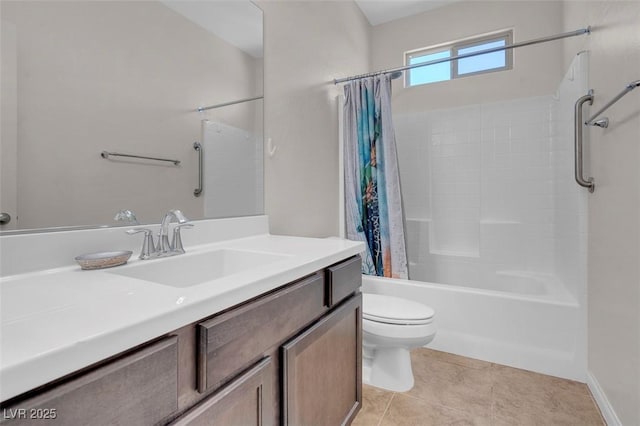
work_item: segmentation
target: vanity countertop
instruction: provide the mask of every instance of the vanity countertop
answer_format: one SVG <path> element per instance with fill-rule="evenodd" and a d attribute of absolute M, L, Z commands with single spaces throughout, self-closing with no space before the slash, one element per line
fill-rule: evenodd
<path fill-rule="evenodd" d="M 175 287 L 133 278 L 114 273 L 143 263 L 162 262 L 166 259 L 145 260 L 131 259 L 128 265 L 102 270 L 81 270 L 79 266 L 67 266 L 0 277 L 0 340 L 0 401 L 5 400 L 169 332 L 259 295 L 358 253 L 364 248 L 362 243 L 338 239 L 326 239 L 280 236 L 261 234 L 246 237 L 186 247 L 188 252 L 182 256 L 193 256 L 220 249 L 253 251 L 281 255 L 282 259 L 204 283 L 186 287 Z"/>

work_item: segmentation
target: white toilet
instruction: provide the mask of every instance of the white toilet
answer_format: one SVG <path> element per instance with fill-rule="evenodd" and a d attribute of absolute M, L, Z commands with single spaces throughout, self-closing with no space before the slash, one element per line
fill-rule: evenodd
<path fill-rule="evenodd" d="M 407 391 L 413 387 L 414 381 L 409 350 L 421 347 L 432 341 L 436 333 L 434 318 L 435 312 L 431 307 L 406 299 L 391 296 L 363 293 L 363 383 L 393 391 L 402 392 Z"/>

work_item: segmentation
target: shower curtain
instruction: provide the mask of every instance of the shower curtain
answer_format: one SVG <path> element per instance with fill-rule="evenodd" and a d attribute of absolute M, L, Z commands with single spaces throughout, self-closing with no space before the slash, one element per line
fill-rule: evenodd
<path fill-rule="evenodd" d="M 346 235 L 348 239 L 366 242 L 366 248 L 363 258 L 362 270 L 364 274 L 408 279 L 399 173 L 394 132 L 391 115 L 391 80 L 389 76 L 383 75 L 354 81 L 345 84 L 344 123 L 344 164 L 345 186 Z"/>

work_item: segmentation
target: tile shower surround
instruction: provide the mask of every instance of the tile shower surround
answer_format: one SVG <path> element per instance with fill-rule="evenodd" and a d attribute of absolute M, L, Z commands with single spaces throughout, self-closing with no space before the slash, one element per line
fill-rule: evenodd
<path fill-rule="evenodd" d="M 579 270 L 585 246 L 586 212 L 586 197 L 573 182 L 573 103 L 582 93 L 586 78 L 574 78 L 580 75 L 584 60 L 579 55 L 554 95 L 544 96 L 440 110 L 394 115 L 407 227 L 408 252 L 412 279 L 441 283 L 478 286 L 494 277 L 497 270 L 531 271 L 538 274 L 559 276 L 573 295 L 578 297 L 578 278 L 573 271 Z"/>

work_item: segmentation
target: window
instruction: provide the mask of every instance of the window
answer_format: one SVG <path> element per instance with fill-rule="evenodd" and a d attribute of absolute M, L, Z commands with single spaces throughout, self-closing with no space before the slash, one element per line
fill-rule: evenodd
<path fill-rule="evenodd" d="M 406 74 L 406 87 L 414 86 L 459 78 L 482 73 L 512 69 L 512 50 L 508 49 L 450 61 L 445 61 L 408 70 Z M 490 49 L 503 47 L 512 43 L 512 31 L 498 33 L 439 46 L 425 48 L 405 53 L 405 65 L 410 65 L 440 60 Z"/>

